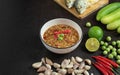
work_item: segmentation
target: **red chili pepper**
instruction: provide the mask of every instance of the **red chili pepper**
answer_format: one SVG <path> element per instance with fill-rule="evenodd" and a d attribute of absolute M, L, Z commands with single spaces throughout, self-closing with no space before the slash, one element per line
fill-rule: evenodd
<path fill-rule="evenodd" d="M 63 33 L 66 34 L 70 33 L 72 31 L 70 30 L 64 30 Z"/>
<path fill-rule="evenodd" d="M 113 67 L 118 68 L 119 66 L 117 63 L 107 58 L 100 56 L 96 56 L 102 59 L 102 60 L 106 60 L 105 61 L 110 63 Z"/>
<path fill-rule="evenodd" d="M 60 31 L 56 31 L 55 30 L 54 35 L 57 35 L 61 33 Z"/>
<path fill-rule="evenodd" d="M 97 61 L 97 63 L 101 64 L 107 69 L 111 71 L 112 71 L 112 67 L 105 63 L 101 61 Z"/>
<path fill-rule="evenodd" d="M 108 65 L 109 66 L 113 66 L 108 62 L 106 62 L 106 61 L 102 59 L 97 56 L 91 56 L 94 58 L 98 61 L 100 61 Z"/>
<path fill-rule="evenodd" d="M 54 35 L 54 38 L 57 39 L 58 37 L 58 35 Z"/>
<path fill-rule="evenodd" d="M 102 75 L 109 75 L 107 71 L 106 71 L 100 66 L 95 63 L 92 64 L 104 74 Z"/>
<path fill-rule="evenodd" d="M 110 70 L 106 68 L 103 64 L 96 62 L 96 64 L 103 68 L 105 71 L 108 71 L 106 72 L 110 75 L 114 75 L 114 73 Z"/>

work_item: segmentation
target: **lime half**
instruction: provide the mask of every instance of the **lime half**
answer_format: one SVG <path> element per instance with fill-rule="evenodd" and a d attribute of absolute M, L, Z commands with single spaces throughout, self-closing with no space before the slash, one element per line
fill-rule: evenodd
<path fill-rule="evenodd" d="M 90 38 L 86 41 L 85 46 L 89 52 L 94 52 L 98 50 L 100 46 L 100 45 L 99 41 L 95 38 Z"/>

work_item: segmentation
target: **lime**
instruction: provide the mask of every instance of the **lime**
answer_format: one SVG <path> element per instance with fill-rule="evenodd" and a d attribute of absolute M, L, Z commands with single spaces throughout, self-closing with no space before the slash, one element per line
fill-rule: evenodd
<path fill-rule="evenodd" d="M 98 26 L 94 26 L 90 28 L 88 32 L 88 36 L 91 38 L 95 38 L 99 40 L 100 41 L 103 37 L 103 30 Z"/>
<path fill-rule="evenodd" d="M 99 41 L 95 38 L 90 38 L 86 41 L 85 46 L 86 47 L 88 51 L 93 52 L 97 51 L 98 50 L 100 45 Z"/>

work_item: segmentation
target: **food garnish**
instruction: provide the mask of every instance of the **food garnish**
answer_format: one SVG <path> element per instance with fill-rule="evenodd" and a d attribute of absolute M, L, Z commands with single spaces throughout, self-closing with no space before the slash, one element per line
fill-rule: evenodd
<path fill-rule="evenodd" d="M 65 30 L 61 31 L 55 31 L 54 34 L 54 38 L 58 40 L 63 40 L 65 35 L 69 34 L 71 31 L 72 30 Z"/>
<path fill-rule="evenodd" d="M 99 41 L 95 38 L 90 38 L 86 41 L 85 45 L 86 49 L 90 52 L 96 52 L 98 50 L 100 45 Z"/>

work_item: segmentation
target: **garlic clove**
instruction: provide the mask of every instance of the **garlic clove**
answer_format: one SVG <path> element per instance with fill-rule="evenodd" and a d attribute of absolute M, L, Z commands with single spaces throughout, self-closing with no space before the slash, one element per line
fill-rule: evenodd
<path fill-rule="evenodd" d="M 33 68 L 37 68 L 41 67 L 42 63 L 43 62 L 35 62 L 37 63 L 33 63 L 32 66 Z"/>

